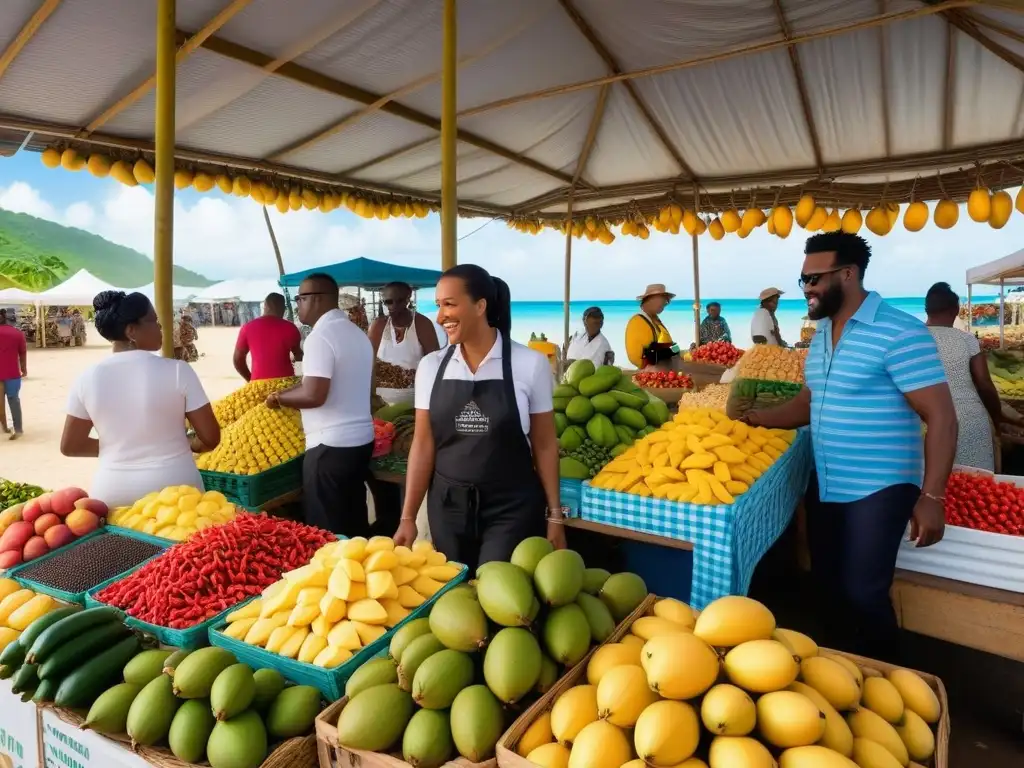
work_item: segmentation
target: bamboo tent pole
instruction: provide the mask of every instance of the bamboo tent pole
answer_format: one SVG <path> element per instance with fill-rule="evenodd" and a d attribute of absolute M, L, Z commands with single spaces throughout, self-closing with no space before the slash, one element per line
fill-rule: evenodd
<path fill-rule="evenodd" d="M 694 330 L 695 332 L 694 343 L 699 346 L 700 340 L 701 309 L 699 263 L 699 243 L 698 236 L 695 231 L 691 236 L 694 289 L 693 307 L 694 319 Z M 694 196 L 695 214 L 699 215 L 700 209 L 699 188 L 694 184 Z"/>
<path fill-rule="evenodd" d="M 154 231 L 154 292 L 157 313 L 163 327 L 162 352 L 165 357 L 173 357 L 173 232 L 175 112 L 176 44 L 176 0 L 159 0 L 157 9 L 156 52 L 157 65 L 155 130 L 156 160 Z"/>
<path fill-rule="evenodd" d="M 283 264 L 283 260 L 280 249 L 272 223 L 265 204 L 262 208 L 264 218 L 275 255 L 280 277 L 283 278 L 286 273 Z M 285 303 L 287 316 L 290 321 L 294 322 L 295 318 L 289 291 L 286 286 L 282 286 L 282 290 L 285 297 Z"/>
<path fill-rule="evenodd" d="M 457 0 L 444 0 L 443 17 L 442 84 L 441 133 L 441 199 L 442 270 L 448 270 L 457 264 L 457 230 L 458 210 L 457 187 L 457 76 L 458 61 L 457 52 Z"/>
<path fill-rule="evenodd" d="M 562 349 L 563 366 L 568 357 L 568 353 L 570 334 L 571 270 L 573 225 L 573 198 L 571 193 L 568 200 L 566 223 L 566 236 L 564 260 L 563 309 L 563 324 L 564 340 Z"/>

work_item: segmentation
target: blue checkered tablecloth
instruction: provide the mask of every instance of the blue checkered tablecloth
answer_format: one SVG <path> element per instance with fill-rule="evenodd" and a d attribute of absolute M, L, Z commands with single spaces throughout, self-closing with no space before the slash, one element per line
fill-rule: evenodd
<path fill-rule="evenodd" d="M 789 450 L 764 473 L 751 488 L 732 505 L 710 506 L 676 502 L 595 488 L 584 482 L 579 517 L 585 520 L 653 535 L 687 541 L 693 544 L 693 572 L 690 601 L 691 606 L 701 611 L 711 601 L 728 594 L 746 594 L 756 565 L 787 527 L 796 507 L 806 488 L 811 469 L 811 447 L 809 429 L 800 430 Z"/>

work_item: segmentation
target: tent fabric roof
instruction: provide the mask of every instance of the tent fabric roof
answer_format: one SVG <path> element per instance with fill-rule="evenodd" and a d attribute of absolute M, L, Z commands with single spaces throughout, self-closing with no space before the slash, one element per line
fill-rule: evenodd
<path fill-rule="evenodd" d="M 431 287 L 437 284 L 442 273 L 436 270 L 406 267 L 364 258 L 357 258 L 343 262 L 284 275 L 279 281 L 281 286 L 296 287 L 307 277 L 316 273 L 325 273 L 332 276 L 340 287 L 356 287 L 366 289 L 378 289 L 390 282 L 405 282 L 415 289 Z"/>
<path fill-rule="evenodd" d="M 9 306 L 35 304 L 39 294 L 26 291 L 16 288 L 0 289 L 0 306 Z"/>
<path fill-rule="evenodd" d="M 234 279 L 220 282 L 194 293 L 191 298 L 191 302 L 200 303 L 230 301 L 253 302 L 263 302 L 269 293 L 280 293 L 280 289 L 275 281 L 264 279 Z"/>
<path fill-rule="evenodd" d="M 1005 257 L 968 269 L 966 273 L 966 281 L 968 285 L 999 285 L 1001 278 L 1005 285 L 1024 285 L 1024 248 Z"/>
<path fill-rule="evenodd" d="M 92 306 L 95 296 L 104 291 L 116 291 L 123 290 L 107 283 L 91 274 L 88 270 L 81 269 L 65 281 L 51 288 L 36 295 L 35 301 L 45 306 Z"/>
<path fill-rule="evenodd" d="M 187 303 L 188 300 L 204 289 L 203 288 L 173 285 L 172 288 L 172 298 L 175 303 Z M 139 292 L 149 297 L 151 301 L 155 300 L 155 283 L 150 283 L 146 285 L 132 290 L 135 292 Z"/>
<path fill-rule="evenodd" d="M 1016 186 L 1024 174 L 1009 163 L 1024 156 L 1024 16 L 1016 0 L 522 0 L 475 0 L 458 4 L 458 193 L 463 214 L 564 216 L 571 188 L 575 211 L 625 212 L 638 200 L 649 209 L 670 195 L 689 203 L 698 189 L 703 210 L 750 205 L 795 200 L 805 189 L 841 206 L 967 194 L 977 178 L 976 163 L 990 187 Z M 212 170 L 244 169 L 261 178 L 290 177 L 324 190 L 360 189 L 434 202 L 440 198 L 440 122 L 441 0 L 304 0 L 299 13 L 291 0 L 178 0 L 177 139 L 179 161 Z M 7 0 L 0 5 L 0 44 L 6 68 L 0 72 L 0 149 L 69 143 L 89 151 L 97 146 L 120 148 L 128 158 L 153 149 L 156 3 L 133 0 Z"/>

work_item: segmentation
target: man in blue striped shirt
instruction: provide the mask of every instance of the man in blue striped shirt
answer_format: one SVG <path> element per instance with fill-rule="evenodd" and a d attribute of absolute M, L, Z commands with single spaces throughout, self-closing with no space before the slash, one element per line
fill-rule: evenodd
<path fill-rule="evenodd" d="M 807 357 L 804 390 L 791 402 L 778 408 L 750 414 L 752 424 L 789 428 L 810 424 L 816 471 L 807 498 L 808 533 L 815 583 L 828 592 L 822 605 L 830 609 L 835 641 L 872 658 L 891 658 L 898 653 L 898 627 L 889 595 L 899 544 L 909 521 L 911 539 L 923 548 L 941 540 L 944 529 L 944 495 L 956 448 L 958 426 L 945 374 L 932 336 L 922 322 L 864 289 L 862 280 L 870 258 L 870 247 L 862 237 L 839 231 L 815 235 L 807 240 L 801 282 L 811 319 L 820 321 Z M 921 420 L 927 425 L 927 436 L 922 440 Z"/>

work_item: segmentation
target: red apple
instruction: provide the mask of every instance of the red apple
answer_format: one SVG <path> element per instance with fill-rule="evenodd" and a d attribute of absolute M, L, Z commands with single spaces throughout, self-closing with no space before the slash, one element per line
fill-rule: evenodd
<path fill-rule="evenodd" d="M 60 524 L 60 519 L 56 514 L 48 513 L 36 519 L 34 526 L 35 534 L 42 536 L 47 530 L 55 525 Z"/>
<path fill-rule="evenodd" d="M 48 553 L 50 549 L 45 540 L 42 536 L 32 536 L 25 545 L 22 552 L 23 559 L 27 562 L 42 556 Z"/>
<path fill-rule="evenodd" d="M 109 509 L 107 505 L 101 500 L 89 498 L 82 498 L 74 502 L 74 509 L 85 509 L 93 513 L 98 517 L 103 518 L 107 516 Z"/>
<path fill-rule="evenodd" d="M 29 523 L 33 523 L 38 517 L 52 512 L 51 501 L 51 494 L 45 493 L 37 497 L 28 501 L 22 511 L 22 520 Z"/>
<path fill-rule="evenodd" d="M 53 512 L 61 517 L 65 517 L 73 511 L 75 502 L 83 498 L 87 498 L 88 494 L 84 490 L 74 487 L 69 487 L 52 493 L 51 503 Z"/>
<path fill-rule="evenodd" d="M 59 524 L 47 530 L 44 536 L 45 542 L 52 551 L 72 542 L 75 538 L 74 534 L 68 526 L 63 524 Z"/>
<path fill-rule="evenodd" d="M 13 551 L 21 552 L 24 546 L 35 534 L 33 524 L 25 521 L 18 521 L 9 526 L 0 538 L 0 552 Z"/>

